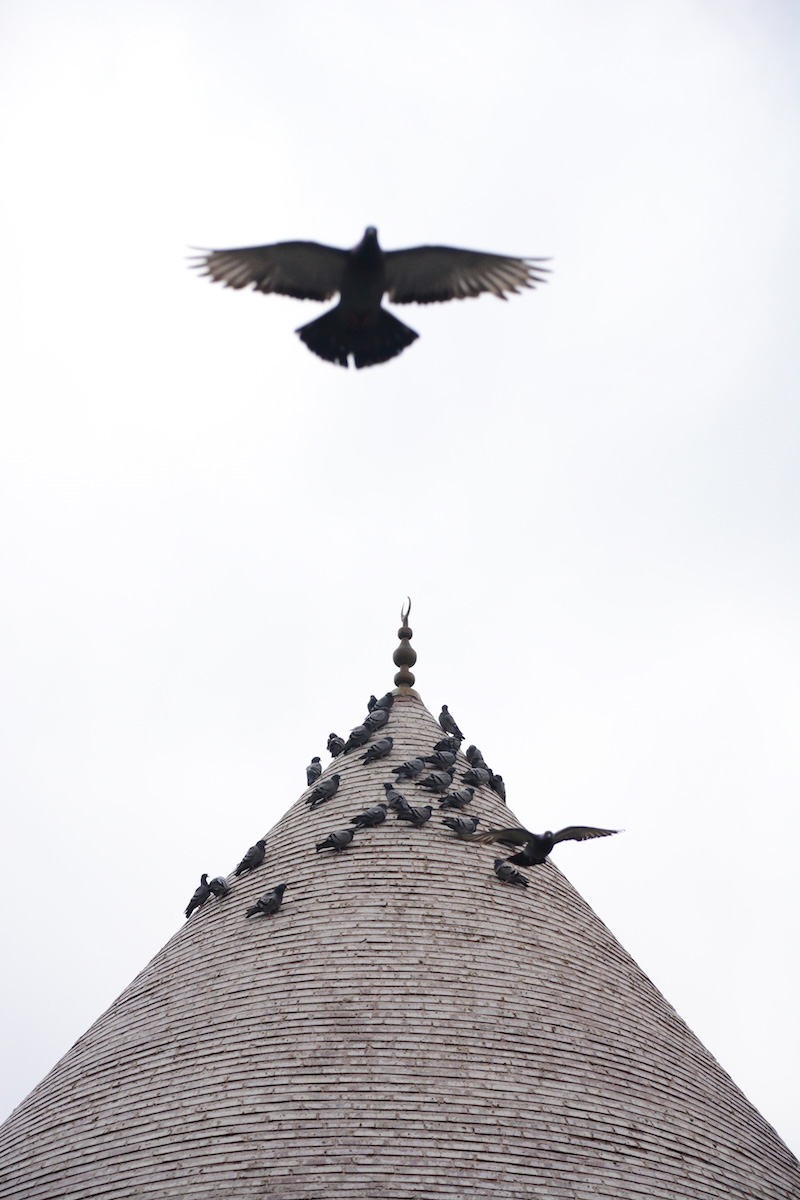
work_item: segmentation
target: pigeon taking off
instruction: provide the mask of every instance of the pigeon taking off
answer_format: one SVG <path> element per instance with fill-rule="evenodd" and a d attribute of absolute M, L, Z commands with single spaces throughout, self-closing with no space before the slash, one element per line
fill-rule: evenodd
<path fill-rule="evenodd" d="M 407 760 L 398 767 L 392 768 L 392 772 L 396 775 L 397 780 L 404 779 L 414 779 L 426 769 L 426 760 L 420 756 L 410 760 Z"/>
<path fill-rule="evenodd" d="M 444 817 L 441 822 L 455 833 L 457 837 L 462 838 L 467 837 L 475 832 L 480 819 L 476 817 Z"/>
<path fill-rule="evenodd" d="M 259 913 L 268 916 L 277 912 L 281 905 L 284 892 L 288 884 L 280 884 L 260 898 L 255 905 L 246 910 L 246 917 L 248 918 Z"/>
<path fill-rule="evenodd" d="M 322 772 L 321 762 L 319 756 L 314 756 L 306 769 L 307 781 L 307 785 L 310 786 L 318 779 Z"/>
<path fill-rule="evenodd" d="M 210 880 L 208 886 L 213 895 L 219 899 L 223 898 L 229 894 L 231 889 L 225 877 L 217 876 Z"/>
<path fill-rule="evenodd" d="M 507 846 L 520 846 L 524 848 L 507 860 L 525 866 L 542 865 L 557 842 L 569 840 L 581 841 L 613 835 L 621 831 L 581 826 L 569 826 L 555 833 L 548 831 L 541 835 L 534 834 L 523 828 L 516 827 L 501 829 L 495 828 L 476 835 L 472 840 L 483 844 L 498 843 Z"/>
<path fill-rule="evenodd" d="M 338 789 L 341 776 L 338 774 L 333 774 L 327 779 L 318 784 L 306 799 L 306 803 L 308 803 L 312 809 L 318 804 L 330 800 Z"/>
<path fill-rule="evenodd" d="M 512 884 L 516 884 L 528 888 L 529 882 L 524 876 L 509 865 L 506 861 L 501 858 L 496 858 L 494 862 L 494 871 L 498 878 L 503 881 Z"/>
<path fill-rule="evenodd" d="M 355 824 L 357 828 L 364 828 L 373 827 L 385 821 L 388 804 L 382 801 L 381 803 L 370 807 L 364 812 L 351 819 L 351 824 Z"/>
<path fill-rule="evenodd" d="M 211 894 L 211 889 L 208 883 L 208 875 L 205 873 L 201 875 L 200 884 L 195 891 L 185 911 L 185 917 L 188 918 L 194 911 L 205 903 Z"/>
<path fill-rule="evenodd" d="M 380 248 L 376 229 L 368 226 L 360 243 L 349 251 L 312 242 L 294 241 L 261 246 L 207 251 L 197 255 L 193 265 L 214 281 L 238 290 L 252 285 L 254 290 L 325 302 L 338 293 L 339 303 L 321 317 L 295 330 L 309 349 L 323 359 L 347 368 L 351 355 L 357 369 L 388 361 L 412 343 L 419 335 L 382 307 L 381 301 L 385 292 L 392 303 L 428 303 L 473 297 L 489 291 L 501 299 L 545 281 L 547 269 L 539 258 L 521 258 L 440 246 L 422 246 L 386 253 Z"/>
<path fill-rule="evenodd" d="M 343 829 L 331 833 L 326 839 L 316 845 L 316 851 L 331 849 L 339 853 L 346 849 L 351 843 L 354 837 L 354 830 L 350 829 Z"/>
<path fill-rule="evenodd" d="M 449 712 L 447 705 L 442 705 L 442 710 L 438 719 L 438 723 L 444 732 L 460 739 L 463 740 L 463 735 L 454 719 Z"/>
<path fill-rule="evenodd" d="M 415 828 L 419 828 L 423 825 L 430 819 L 432 812 L 432 805 L 427 805 L 421 808 L 416 808 L 407 804 L 397 809 L 397 819 L 403 821 L 413 824 Z"/>
<path fill-rule="evenodd" d="M 234 873 L 237 877 L 246 872 L 249 872 L 261 865 L 264 860 L 266 843 L 264 839 L 259 839 L 255 844 L 249 848 L 235 869 Z"/>
<path fill-rule="evenodd" d="M 442 808 L 447 808 L 460 809 L 464 807 L 472 801 L 475 789 L 471 787 L 457 788 L 450 791 L 440 799 L 440 804 Z"/>
<path fill-rule="evenodd" d="M 346 742 L 341 737 L 334 733 L 330 733 L 327 744 L 327 748 L 332 757 L 336 757 L 342 753 Z"/>

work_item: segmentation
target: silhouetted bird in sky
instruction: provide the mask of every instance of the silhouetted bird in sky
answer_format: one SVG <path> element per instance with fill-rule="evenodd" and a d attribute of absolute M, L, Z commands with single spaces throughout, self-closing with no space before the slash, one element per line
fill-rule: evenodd
<path fill-rule="evenodd" d="M 281 905 L 284 892 L 288 884 L 280 884 L 259 899 L 257 903 L 246 911 L 246 917 L 250 917 L 258 913 L 265 915 L 271 915 L 279 909 Z"/>
<path fill-rule="evenodd" d="M 264 861 L 266 843 L 264 839 L 259 839 L 254 846 L 249 848 L 235 869 L 234 873 L 237 877 L 246 872 L 252 871 Z"/>
<path fill-rule="evenodd" d="M 253 290 L 324 302 L 339 293 L 339 304 L 322 316 L 295 331 L 310 350 L 322 358 L 347 368 L 351 355 L 357 369 L 384 362 L 399 354 L 419 336 L 380 305 L 385 293 L 393 304 L 428 303 L 473 297 L 487 291 L 500 298 L 546 281 L 545 259 L 507 256 L 442 246 L 424 246 L 386 252 L 380 248 L 376 229 L 368 226 L 360 243 L 350 251 L 303 240 L 268 245 L 201 252 L 193 265 L 214 281 L 239 290 L 252 285 Z"/>
<path fill-rule="evenodd" d="M 196 910 L 204 904 L 211 894 L 211 889 L 208 883 L 208 875 L 205 873 L 201 875 L 200 884 L 195 891 L 185 911 L 186 919 Z"/>
<path fill-rule="evenodd" d="M 471 840 L 483 844 L 498 843 L 507 846 L 523 846 L 522 850 L 510 856 L 507 861 L 526 866 L 539 865 L 543 864 L 555 845 L 561 841 L 570 840 L 580 841 L 613 835 L 621 831 L 581 826 L 566 827 L 555 833 L 547 831 L 541 836 L 519 827 L 490 829 L 480 834 L 476 834 Z"/>

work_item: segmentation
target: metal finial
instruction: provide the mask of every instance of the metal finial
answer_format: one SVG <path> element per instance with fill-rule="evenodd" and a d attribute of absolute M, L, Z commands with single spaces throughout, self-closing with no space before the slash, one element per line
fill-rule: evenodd
<path fill-rule="evenodd" d="M 416 651 L 410 646 L 410 640 L 413 634 L 408 622 L 411 606 L 410 598 L 407 598 L 407 603 L 401 610 L 401 618 L 402 624 L 398 632 L 400 644 L 393 654 L 393 662 L 400 668 L 393 679 L 396 687 L 413 688 L 415 677 L 409 668 L 413 666 L 417 658 Z"/>

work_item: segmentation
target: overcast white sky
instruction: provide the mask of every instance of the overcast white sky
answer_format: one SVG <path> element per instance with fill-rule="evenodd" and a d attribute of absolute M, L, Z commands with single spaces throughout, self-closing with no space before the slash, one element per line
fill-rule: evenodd
<path fill-rule="evenodd" d="M 443 700 L 507 782 L 511 808 L 535 830 L 581 821 L 627 830 L 605 843 L 560 846 L 554 858 L 795 1153 L 800 1149 L 797 936 L 797 270 L 797 5 L 786 0 L 504 0 L 381 4 L 319 2 L 6 0 L 0 54 L 4 127 L 2 424 L 0 446 L 3 790 L 7 815 L 1 960 L 11 972 L 1 1009 L 3 1115 L 35 1084 L 172 934 L 201 871 L 226 872 L 301 792 L 306 761 L 361 718 L 368 693 L 390 688 L 400 605 L 411 594 L 419 693 L 435 713 Z M 352 246 L 372 222 L 387 249 L 434 241 L 512 254 L 553 255 L 553 282 L 521 297 L 398 310 L 422 337 L 397 360 L 356 374 L 315 359 L 291 332 L 322 307 L 215 287 L 186 270 L 188 245 L 223 247 L 301 238 Z"/>

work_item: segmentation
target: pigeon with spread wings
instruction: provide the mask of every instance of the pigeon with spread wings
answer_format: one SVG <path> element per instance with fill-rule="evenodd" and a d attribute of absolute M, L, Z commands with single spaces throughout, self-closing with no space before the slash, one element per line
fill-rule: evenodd
<path fill-rule="evenodd" d="M 556 832 L 546 831 L 542 836 L 518 827 L 489 829 L 468 839 L 474 842 L 486 844 L 498 843 L 508 847 L 521 846 L 521 850 L 509 857 L 507 861 L 525 866 L 542 865 L 556 844 L 562 841 L 571 840 L 581 841 L 613 835 L 621 831 L 593 827 L 577 826 L 568 826 Z"/>
<path fill-rule="evenodd" d="M 339 303 L 323 316 L 295 330 L 309 349 L 323 359 L 347 367 L 351 356 L 357 369 L 384 362 L 399 354 L 419 336 L 380 305 L 385 293 L 391 303 L 430 303 L 474 297 L 488 291 L 501 299 L 546 281 L 545 259 L 507 256 L 443 246 L 422 246 L 385 253 L 380 247 L 375 227 L 368 227 L 360 244 L 348 251 L 313 242 L 295 241 L 262 246 L 203 251 L 192 264 L 214 281 L 238 290 L 252 285 L 256 291 L 277 293 L 299 299 L 326 301 L 339 293 Z"/>

